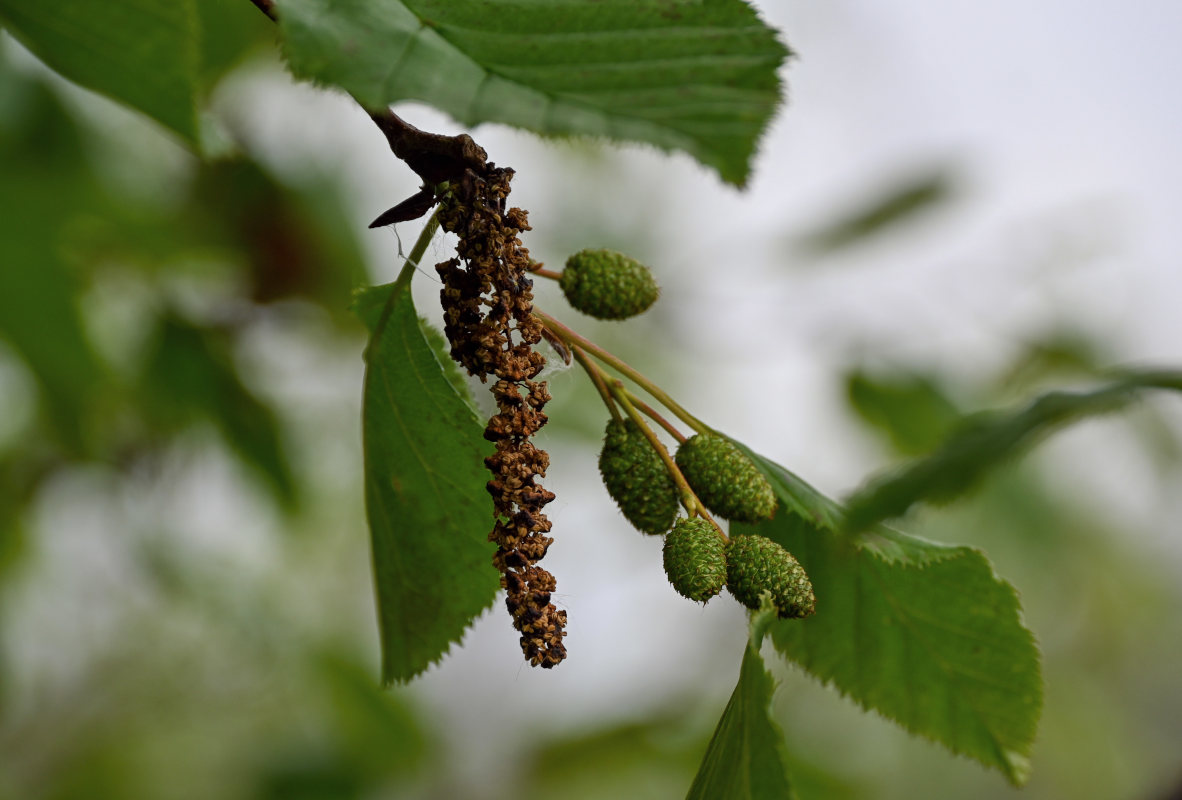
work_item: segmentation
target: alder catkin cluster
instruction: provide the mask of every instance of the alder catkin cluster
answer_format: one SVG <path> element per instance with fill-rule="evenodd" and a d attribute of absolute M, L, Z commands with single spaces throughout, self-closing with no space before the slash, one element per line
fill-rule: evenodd
<path fill-rule="evenodd" d="M 666 465 L 634 420 L 610 420 L 599 462 L 604 483 L 629 521 L 642 532 L 665 536 L 662 554 L 665 573 L 676 592 L 695 602 L 707 602 L 726 588 L 741 604 L 756 610 L 767 595 L 781 618 L 803 618 L 815 613 L 816 600 L 810 578 L 795 557 L 778 543 L 759 535 L 737 535 L 728 540 L 711 520 L 698 516 L 676 519 L 679 495 Z M 753 523 L 772 518 L 778 505 L 773 488 L 754 462 L 733 442 L 720 434 L 704 431 L 681 443 L 674 460 L 693 495 L 713 513 L 733 521 Z"/>
<path fill-rule="evenodd" d="M 484 462 L 494 477 L 486 484 L 494 503 L 495 524 L 488 538 L 499 546 L 493 559 L 507 593 L 506 602 L 526 658 L 532 665 L 550 669 L 565 659 L 564 632 L 566 614 L 550 601 L 557 582 L 552 574 L 538 565 L 551 543 L 551 523 L 541 509 L 555 498 L 536 481 L 545 475 L 550 457 L 529 440 L 548 420 L 542 409 L 550 397 L 546 383 L 533 380 L 546 364 L 544 356 L 532 348 L 542 339 L 542 324 L 532 313 L 532 282 L 526 274 L 532 263 L 517 234 L 530 228 L 525 210 L 505 207 L 513 170 L 489 164 L 478 175 L 469 170 L 441 202 L 438 216 L 443 229 L 458 235 L 457 257 L 438 264 L 444 320 L 452 357 L 483 381 L 495 377 L 492 392 L 499 411 L 490 419 L 483 435 L 497 448 Z"/>

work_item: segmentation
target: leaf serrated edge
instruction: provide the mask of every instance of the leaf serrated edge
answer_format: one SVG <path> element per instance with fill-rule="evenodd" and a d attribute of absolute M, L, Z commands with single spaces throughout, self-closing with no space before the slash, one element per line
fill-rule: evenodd
<path fill-rule="evenodd" d="M 723 181 L 741 189 L 746 188 L 752 172 L 752 165 L 758 156 L 773 122 L 786 103 L 785 83 L 778 72 L 796 53 L 782 40 L 779 30 L 766 23 L 760 11 L 747 0 L 733 0 L 751 15 L 752 22 L 760 27 L 775 51 L 769 49 L 767 60 L 775 65 L 772 71 L 773 85 L 766 90 L 770 97 L 766 116 L 751 140 L 742 140 L 743 150 L 737 164 L 725 156 L 725 151 L 672 127 L 667 127 L 649 118 L 621 113 L 615 114 L 562 93 L 537 89 L 477 61 L 409 3 L 398 0 L 400 6 L 421 24 L 416 37 L 427 31 L 446 44 L 449 49 L 483 75 L 481 86 L 493 78 L 545 98 L 548 107 L 558 100 L 606 122 L 606 128 L 613 128 L 612 119 L 619 119 L 660 132 L 658 139 L 667 139 L 673 144 L 667 144 L 605 133 L 587 134 L 564 132 L 543 132 L 515 122 L 475 115 L 469 110 L 464 113 L 434 106 L 461 124 L 470 127 L 487 122 L 506 125 L 548 139 L 582 138 L 593 141 L 605 140 L 618 144 L 649 146 L 665 153 L 684 152 L 704 166 L 716 171 Z M 283 59 L 292 74 L 315 85 L 327 88 L 345 88 L 318 76 L 310 69 L 299 69 L 292 59 L 286 43 L 290 33 L 287 17 L 282 16 L 279 23 L 285 44 L 281 49 Z M 379 97 L 356 93 L 357 99 L 364 105 L 379 107 L 405 101 L 430 103 L 430 98 L 405 96 L 390 98 L 390 91 L 386 91 Z M 394 71 L 386 75 L 382 85 L 393 84 Z"/>
<path fill-rule="evenodd" d="M 1032 654 L 1036 688 L 1033 698 L 1036 712 L 1035 721 L 1040 717 L 1044 701 L 1041 652 L 1035 635 L 1025 623 L 1018 589 L 999 575 L 983 552 L 976 548 L 957 546 L 950 549 L 956 551 L 948 558 L 922 562 L 894 562 L 884 558 L 873 550 L 865 550 L 868 556 L 892 567 L 922 571 L 932 566 L 962 559 L 978 559 L 979 565 L 985 567 L 994 585 L 1000 589 L 1006 601 L 1008 611 L 1013 614 L 1018 628 L 1022 633 L 1020 645 Z M 839 693 L 855 701 L 859 706 L 895 723 L 911 733 L 934 743 L 961 757 L 976 761 L 988 767 L 1005 765 L 1003 772 L 1012 784 L 1020 787 L 1028 781 L 1031 773 L 1031 764 L 1029 756 L 1006 747 L 998 739 L 991 728 L 983 722 L 977 705 L 966 699 L 982 730 L 988 731 L 998 762 L 990 762 L 912 726 L 888 713 L 871 707 L 834 685 Z M 1015 743 L 1028 753 L 1037 738 L 1037 724 Z M 895 612 L 894 617 L 902 624 L 907 625 L 907 615 Z M 916 640 L 926 643 L 925 638 L 909 626 Z M 889 599 L 891 595 L 882 586 L 882 596 Z M 956 677 L 962 674 L 954 671 L 945 673 Z"/>
<path fill-rule="evenodd" d="M 421 666 L 404 675 L 390 664 L 385 644 L 385 626 L 381 623 L 382 609 L 377 572 L 377 559 L 373 556 L 374 536 L 372 528 L 369 532 L 371 581 L 374 588 L 375 610 L 378 621 L 379 639 L 381 646 L 381 664 L 382 686 L 388 687 L 407 683 L 440 663 L 467 635 L 476 622 L 494 606 L 498 592 L 493 592 L 489 598 L 461 629 L 458 636 L 451 638 L 440 652 Z M 367 356 L 369 344 L 385 331 L 397 300 L 403 294 L 409 292 L 411 273 L 391 283 L 380 316 L 372 328 L 366 350 Z M 415 330 L 422 339 L 423 344 L 434 360 L 435 355 L 419 324 L 415 324 Z M 360 295 L 364 293 L 363 289 L 356 292 L 351 309 L 360 317 Z M 368 361 L 364 386 L 368 387 L 369 370 Z M 363 435 L 363 455 L 365 451 L 365 439 Z M 445 381 L 452 392 L 455 388 Z M 368 518 L 368 497 L 367 493 L 366 506 Z M 381 285 L 371 289 L 384 289 Z"/>
<path fill-rule="evenodd" d="M 963 558 L 977 558 L 988 571 L 993 583 L 1002 589 L 1023 636 L 1022 644 L 1032 652 L 1036 678 L 1037 690 L 1033 699 L 1036 707 L 1035 720 L 1040 716 L 1044 701 L 1041 652 L 1035 635 L 1025 623 L 1018 590 L 998 574 L 982 550 L 968 546 L 939 543 L 896 531 L 881 524 L 856 535 L 841 537 L 841 507 L 787 469 L 759 455 L 741 443 L 732 439 L 756 464 L 776 489 L 790 492 L 794 505 L 787 504 L 777 491 L 782 509 L 806 524 L 818 535 L 844 538 L 854 548 L 888 567 L 919 570 Z M 800 667 L 823 685 L 831 687 L 860 707 L 894 723 L 911 733 L 936 744 L 961 757 L 976 761 L 988 767 L 1003 766 L 1002 772 L 1013 785 L 1022 787 L 1028 780 L 1032 771 L 1029 756 L 1005 747 L 987 726 L 981 726 L 989 735 L 999 760 L 995 763 L 988 762 L 929 733 L 912 727 L 902 720 L 865 702 L 836 683 L 835 679 L 818 676 L 795 658 L 777 648 L 777 652 Z M 916 559 L 903 553 L 899 539 L 921 546 L 926 558 Z M 800 501 L 795 483 L 811 496 L 811 500 L 821 507 L 816 513 L 807 513 L 807 505 Z M 1029 734 L 1016 743 L 1028 752 L 1036 739 L 1038 729 L 1034 726 Z M 826 516 L 834 518 L 828 527 L 821 522 Z M 892 543 L 889 549 L 880 546 L 883 540 Z"/>

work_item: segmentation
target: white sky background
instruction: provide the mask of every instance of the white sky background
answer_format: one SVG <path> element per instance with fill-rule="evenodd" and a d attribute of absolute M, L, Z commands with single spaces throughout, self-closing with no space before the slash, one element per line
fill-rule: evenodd
<path fill-rule="evenodd" d="M 653 342 L 649 363 L 638 345 L 635 359 L 702 419 L 782 462 L 828 493 L 843 495 L 880 463 L 883 455 L 850 431 L 836 376 L 855 360 L 936 367 L 968 380 L 1002 367 L 1023 341 L 1070 320 L 1104 336 L 1117 360 L 1180 363 L 1179 260 L 1182 255 L 1182 104 L 1178 98 L 1182 66 L 1182 3 L 867 2 L 852 0 L 763 2 L 765 15 L 798 54 L 784 73 L 791 95 L 764 142 L 749 192 L 736 192 L 684 156 L 667 157 L 645 148 L 608 149 L 593 163 L 568 147 L 491 125 L 474 132 L 493 160 L 517 167 L 513 200 L 530 210 L 534 230 L 525 243 L 552 268 L 568 253 L 554 250 L 568 214 L 590 220 L 609 239 L 580 246 L 642 246 L 665 291 L 652 322 L 635 329 Z M 571 616 L 570 660 L 550 674 L 522 667 L 509 620 L 499 604 L 474 627 L 464 646 L 412 687 L 453 734 L 482 741 L 459 771 L 477 776 L 497 760 L 497 730 L 550 704 L 581 726 L 596 714 L 638 713 L 709 685 L 716 694 L 687 699 L 716 715 L 733 683 L 745 636 L 742 609 L 724 597 L 703 609 L 674 595 L 660 570 L 660 543 L 629 530 L 599 486 L 594 452 L 554 431 L 549 438 L 556 543 L 547 559 Z M 245 82 L 223 97 L 258 154 L 289 170 L 334 161 L 356 188 L 358 213 L 366 220 L 414 191 L 416 182 L 344 97 L 269 81 L 264 92 Z M 790 247 L 792 239 L 896 179 L 934 164 L 951 164 L 958 190 L 955 200 L 891 237 L 810 262 Z M 1130 456 L 1126 485 L 1109 498 L 1135 519 L 1173 519 L 1158 545 L 1178 547 L 1182 507 L 1166 518 L 1161 498 L 1133 490 L 1143 463 Z M 367 232 L 376 281 L 394 276 L 393 235 Z M 398 109 L 420 128 L 451 133 L 461 128 L 427 108 Z M 1093 453 L 1078 468 L 1081 480 L 1105 484 L 1093 441 L 1068 453 Z M 420 308 L 435 308 L 437 288 L 426 275 L 415 282 Z M 555 394 L 583 377 L 572 372 L 554 378 Z M 413 224 L 398 226 L 407 250 L 418 230 Z M 571 312 L 561 315 L 582 331 L 593 329 Z M 594 175 L 612 176 L 615 184 L 586 184 Z"/>

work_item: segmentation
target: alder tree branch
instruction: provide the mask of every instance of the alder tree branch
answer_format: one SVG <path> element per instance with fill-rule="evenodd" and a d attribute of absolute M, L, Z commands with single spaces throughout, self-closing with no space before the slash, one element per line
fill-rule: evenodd
<path fill-rule="evenodd" d="M 273 21 L 278 21 L 274 6 L 273 0 L 250 0 L 255 6 Z"/>
<path fill-rule="evenodd" d="M 433 205 L 434 195 L 433 188 L 439 184 L 457 180 L 469 169 L 481 173 L 486 165 L 487 153 L 467 133 L 450 136 L 423 131 L 403 120 L 388 108 L 377 110 L 368 107 L 354 96 L 357 102 L 382 132 L 395 156 L 402 160 L 422 179 L 424 186 L 423 192 L 430 192 Z M 274 0 L 249 0 L 253 5 L 275 23 L 279 18 Z M 394 214 L 381 224 L 403 220 L 404 215 Z M 425 201 L 421 199 L 416 207 L 422 206 Z M 384 214 L 375 224 L 388 216 Z"/>

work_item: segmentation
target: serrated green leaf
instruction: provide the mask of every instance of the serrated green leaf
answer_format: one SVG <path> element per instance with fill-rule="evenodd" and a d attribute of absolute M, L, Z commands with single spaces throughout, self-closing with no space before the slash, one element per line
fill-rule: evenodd
<path fill-rule="evenodd" d="M 736 526 L 737 531 L 767 536 L 792 552 L 809 573 L 817 599 L 816 614 L 803 620 L 776 621 L 771 634 L 777 650 L 867 709 L 873 709 L 911 731 L 1002 771 L 1012 783 L 1022 784 L 1029 775 L 1029 756 L 1041 708 L 1040 658 L 1031 633 L 1023 626 L 1016 590 L 996 576 L 986 558 L 976 549 L 936 544 L 880 527 L 855 539 L 839 533 L 840 508 L 779 465 L 751 454 L 773 485 L 784 507 L 773 520 L 754 526 Z"/>
<path fill-rule="evenodd" d="M 1079 393 L 1056 391 L 1041 396 L 1019 411 L 984 413 L 965 418 L 937 450 L 927 457 L 872 481 L 848 500 L 845 524 L 852 531 L 864 529 L 884 519 L 902 515 L 917 501 L 946 502 L 968 491 L 990 470 L 1025 451 L 1040 438 L 1072 422 L 1121 409 L 1146 388 L 1182 389 L 1182 373 L 1147 371 L 1126 374 L 1123 378 L 1091 392 Z"/>
<path fill-rule="evenodd" d="M 197 115 L 199 39 L 194 0 L 178 0 L 162 3 L 155 0 L 55 0 L 51 2 L 29 2 L 25 0 L 0 0 L 0 22 L 22 43 L 54 70 L 80 85 L 128 105 L 152 117 L 195 146 L 199 142 Z"/>
<path fill-rule="evenodd" d="M 746 182 L 756 144 L 780 101 L 781 87 L 776 71 L 789 52 L 744 0 L 608 0 L 589 4 L 583 0 L 496 0 L 460 4 L 451 0 L 284 0 L 280 13 L 286 56 L 295 75 L 344 88 L 370 108 L 407 100 L 427 102 L 468 126 L 495 121 L 544 135 L 585 135 L 652 144 L 664 150 L 683 150 L 739 186 Z"/>
<path fill-rule="evenodd" d="M 419 327 L 436 360 L 443 375 L 451 387 L 477 418 L 481 415 L 463 371 L 449 355 L 450 346 L 443 334 L 434 327 L 424 318 L 419 317 Z M 366 326 L 372 335 L 378 324 L 387 302 L 396 284 L 391 283 L 378 286 L 369 287 L 356 291 L 350 309 Z"/>
<path fill-rule="evenodd" d="M 787 773 L 788 756 L 782 729 L 769 715 L 775 683 L 764 665 L 760 652 L 762 640 L 775 615 L 774 609 L 766 607 L 753 615 L 748 643 L 743 656 L 739 680 L 709 744 L 701 765 L 687 796 L 687 800 L 787 800 L 794 797 Z"/>
<path fill-rule="evenodd" d="M 379 287 L 361 294 L 356 304 L 360 317 L 373 323 L 366 359 L 363 420 L 366 502 L 370 530 L 385 683 L 410 679 L 438 660 L 461 635 L 476 616 L 491 605 L 499 586 L 499 575 L 490 562 L 495 547 L 486 538 L 492 526 L 491 506 L 485 487 L 483 426 L 448 381 L 423 334 L 409 291 L 410 273 L 391 287 Z M 372 298 L 387 296 L 381 313 L 374 322 Z"/>

